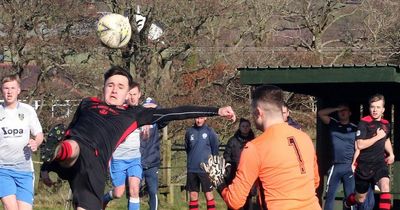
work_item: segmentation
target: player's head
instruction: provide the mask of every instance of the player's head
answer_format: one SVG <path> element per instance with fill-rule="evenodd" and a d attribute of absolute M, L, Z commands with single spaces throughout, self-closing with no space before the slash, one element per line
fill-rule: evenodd
<path fill-rule="evenodd" d="M 283 91 L 279 87 L 271 85 L 263 85 L 258 87 L 253 91 L 252 96 L 252 100 L 251 105 L 253 118 L 256 128 L 263 131 L 271 124 L 283 122 L 282 107 L 284 102 L 283 97 Z"/>
<path fill-rule="evenodd" d="M 141 97 L 141 92 L 139 83 L 133 81 L 132 87 L 129 92 L 128 95 L 128 101 L 127 99 L 128 104 L 132 106 L 136 106 L 139 105 L 139 101 Z"/>
<path fill-rule="evenodd" d="M 17 74 L 12 74 L 14 75 L 10 75 L 3 77 L 3 79 L 1 81 L 1 85 L 3 98 L 6 105 L 12 105 L 17 103 L 18 97 L 21 91 L 20 86 L 21 83 L 20 78 Z"/>
<path fill-rule="evenodd" d="M 127 98 L 129 90 L 130 90 L 133 84 L 133 79 L 129 72 L 126 70 L 122 68 L 117 66 L 114 66 L 105 72 L 104 77 L 104 99 L 107 104 L 112 105 L 123 105 Z"/>
<path fill-rule="evenodd" d="M 340 121 L 346 121 L 350 120 L 351 112 L 349 105 L 344 103 L 342 103 L 338 105 L 339 110 L 338 113 L 338 117 Z"/>
<path fill-rule="evenodd" d="M 290 109 L 289 111 L 288 106 L 286 102 L 284 102 L 282 106 L 282 112 L 284 121 L 287 122 L 288 120 L 288 118 L 290 114 Z"/>
<path fill-rule="evenodd" d="M 240 132 L 242 135 L 246 135 L 246 137 L 249 133 L 251 129 L 251 125 L 250 121 L 244 118 L 240 118 L 239 124 L 239 128 Z"/>
<path fill-rule="evenodd" d="M 195 125 L 199 127 L 203 126 L 205 123 L 207 119 L 207 117 L 199 117 L 195 118 Z"/>
<path fill-rule="evenodd" d="M 376 120 L 380 120 L 383 116 L 383 114 L 385 110 L 384 105 L 385 107 L 385 99 L 383 95 L 379 94 L 374 94 L 376 95 L 371 96 L 369 100 L 369 109 L 371 117 Z"/>

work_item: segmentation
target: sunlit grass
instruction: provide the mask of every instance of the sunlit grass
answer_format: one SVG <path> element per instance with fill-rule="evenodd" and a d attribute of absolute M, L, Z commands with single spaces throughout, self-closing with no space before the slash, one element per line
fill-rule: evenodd
<path fill-rule="evenodd" d="M 51 187 L 45 186 L 39 179 L 39 173 L 40 163 L 37 161 L 34 162 L 35 170 L 35 195 L 34 210 L 57 210 L 72 209 L 67 207 L 69 196 L 69 186 L 66 181 L 58 180 L 56 173 L 50 173 L 50 177 L 57 182 Z M 188 209 L 188 193 L 179 186 L 174 188 L 173 203 L 168 203 L 166 195 L 159 193 L 159 209 L 174 210 Z M 173 161 L 174 168 L 172 170 L 172 176 L 179 180 L 180 183 L 185 183 L 186 180 L 183 175 L 185 175 L 184 170 L 185 164 L 183 158 L 184 154 L 177 155 L 183 157 L 175 157 L 175 161 L 179 158 L 179 164 Z M 107 210 L 116 210 L 127 209 L 127 200 L 125 197 L 118 200 L 111 201 L 107 207 Z M 220 197 L 215 191 L 214 193 L 217 209 L 226 209 L 226 205 Z M 141 197 L 141 209 L 145 210 L 149 209 L 148 204 L 148 198 L 146 194 L 145 196 Z M 206 209 L 205 197 L 204 197 L 203 193 L 200 193 L 199 209 Z M 108 180 L 106 190 L 107 192 L 111 187 Z M 38 160 L 37 154 L 33 160 Z M 0 210 L 2 207 L 1 202 L 0 204 Z"/>

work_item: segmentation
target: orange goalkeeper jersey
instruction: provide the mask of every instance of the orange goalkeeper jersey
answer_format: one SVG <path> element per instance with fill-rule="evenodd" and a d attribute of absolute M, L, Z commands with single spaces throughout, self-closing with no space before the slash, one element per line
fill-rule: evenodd
<path fill-rule="evenodd" d="M 254 182 L 259 179 L 260 190 L 263 194 L 265 203 L 269 210 L 321 210 L 315 189 L 319 184 L 318 169 L 314 147 L 310 137 L 305 133 L 284 123 L 271 126 L 261 135 L 247 144 L 242 151 L 236 175 L 231 185 L 223 189 L 222 196 L 226 203 L 233 209 L 237 209 L 243 206 Z"/>

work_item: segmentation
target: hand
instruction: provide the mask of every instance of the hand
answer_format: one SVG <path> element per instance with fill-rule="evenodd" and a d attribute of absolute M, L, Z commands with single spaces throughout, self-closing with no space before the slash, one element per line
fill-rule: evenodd
<path fill-rule="evenodd" d="M 390 155 L 385 158 L 385 162 L 389 165 L 393 163 L 395 159 L 395 158 L 394 154 L 392 154 Z"/>
<path fill-rule="evenodd" d="M 351 168 L 353 173 L 355 172 L 356 166 L 355 164 L 351 164 Z"/>
<path fill-rule="evenodd" d="M 233 110 L 230 106 L 225 107 L 219 108 L 218 112 L 219 116 L 226 117 L 228 119 L 233 121 L 234 123 L 236 120 L 236 116 Z"/>
<path fill-rule="evenodd" d="M 150 103 L 143 104 L 143 107 L 148 108 L 156 108 L 157 106 L 157 104 L 151 103 Z"/>
<path fill-rule="evenodd" d="M 386 135 L 385 131 L 381 128 L 378 128 L 376 132 L 376 137 L 380 139 L 379 140 L 385 137 Z"/>
<path fill-rule="evenodd" d="M 146 140 L 150 137 L 150 133 L 151 125 L 145 125 L 140 128 L 141 129 L 140 136 L 142 140 Z"/>
<path fill-rule="evenodd" d="M 225 164 L 225 159 L 221 156 L 214 156 L 210 155 L 208 159 L 208 163 L 201 163 L 200 166 L 208 175 L 214 187 L 215 187 L 217 190 L 220 185 L 225 184 L 225 171 L 228 166 L 230 166 L 230 164 Z"/>
<path fill-rule="evenodd" d="M 39 145 L 37 144 L 36 140 L 32 139 L 29 139 L 27 146 L 31 149 L 32 153 L 33 152 L 37 151 Z"/>

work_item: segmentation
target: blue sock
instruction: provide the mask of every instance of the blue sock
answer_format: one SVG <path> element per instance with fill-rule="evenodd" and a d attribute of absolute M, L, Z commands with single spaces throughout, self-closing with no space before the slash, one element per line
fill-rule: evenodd
<path fill-rule="evenodd" d="M 140 208 L 140 199 L 138 198 L 134 198 L 130 197 L 129 200 L 128 206 L 128 210 L 139 210 Z"/>

